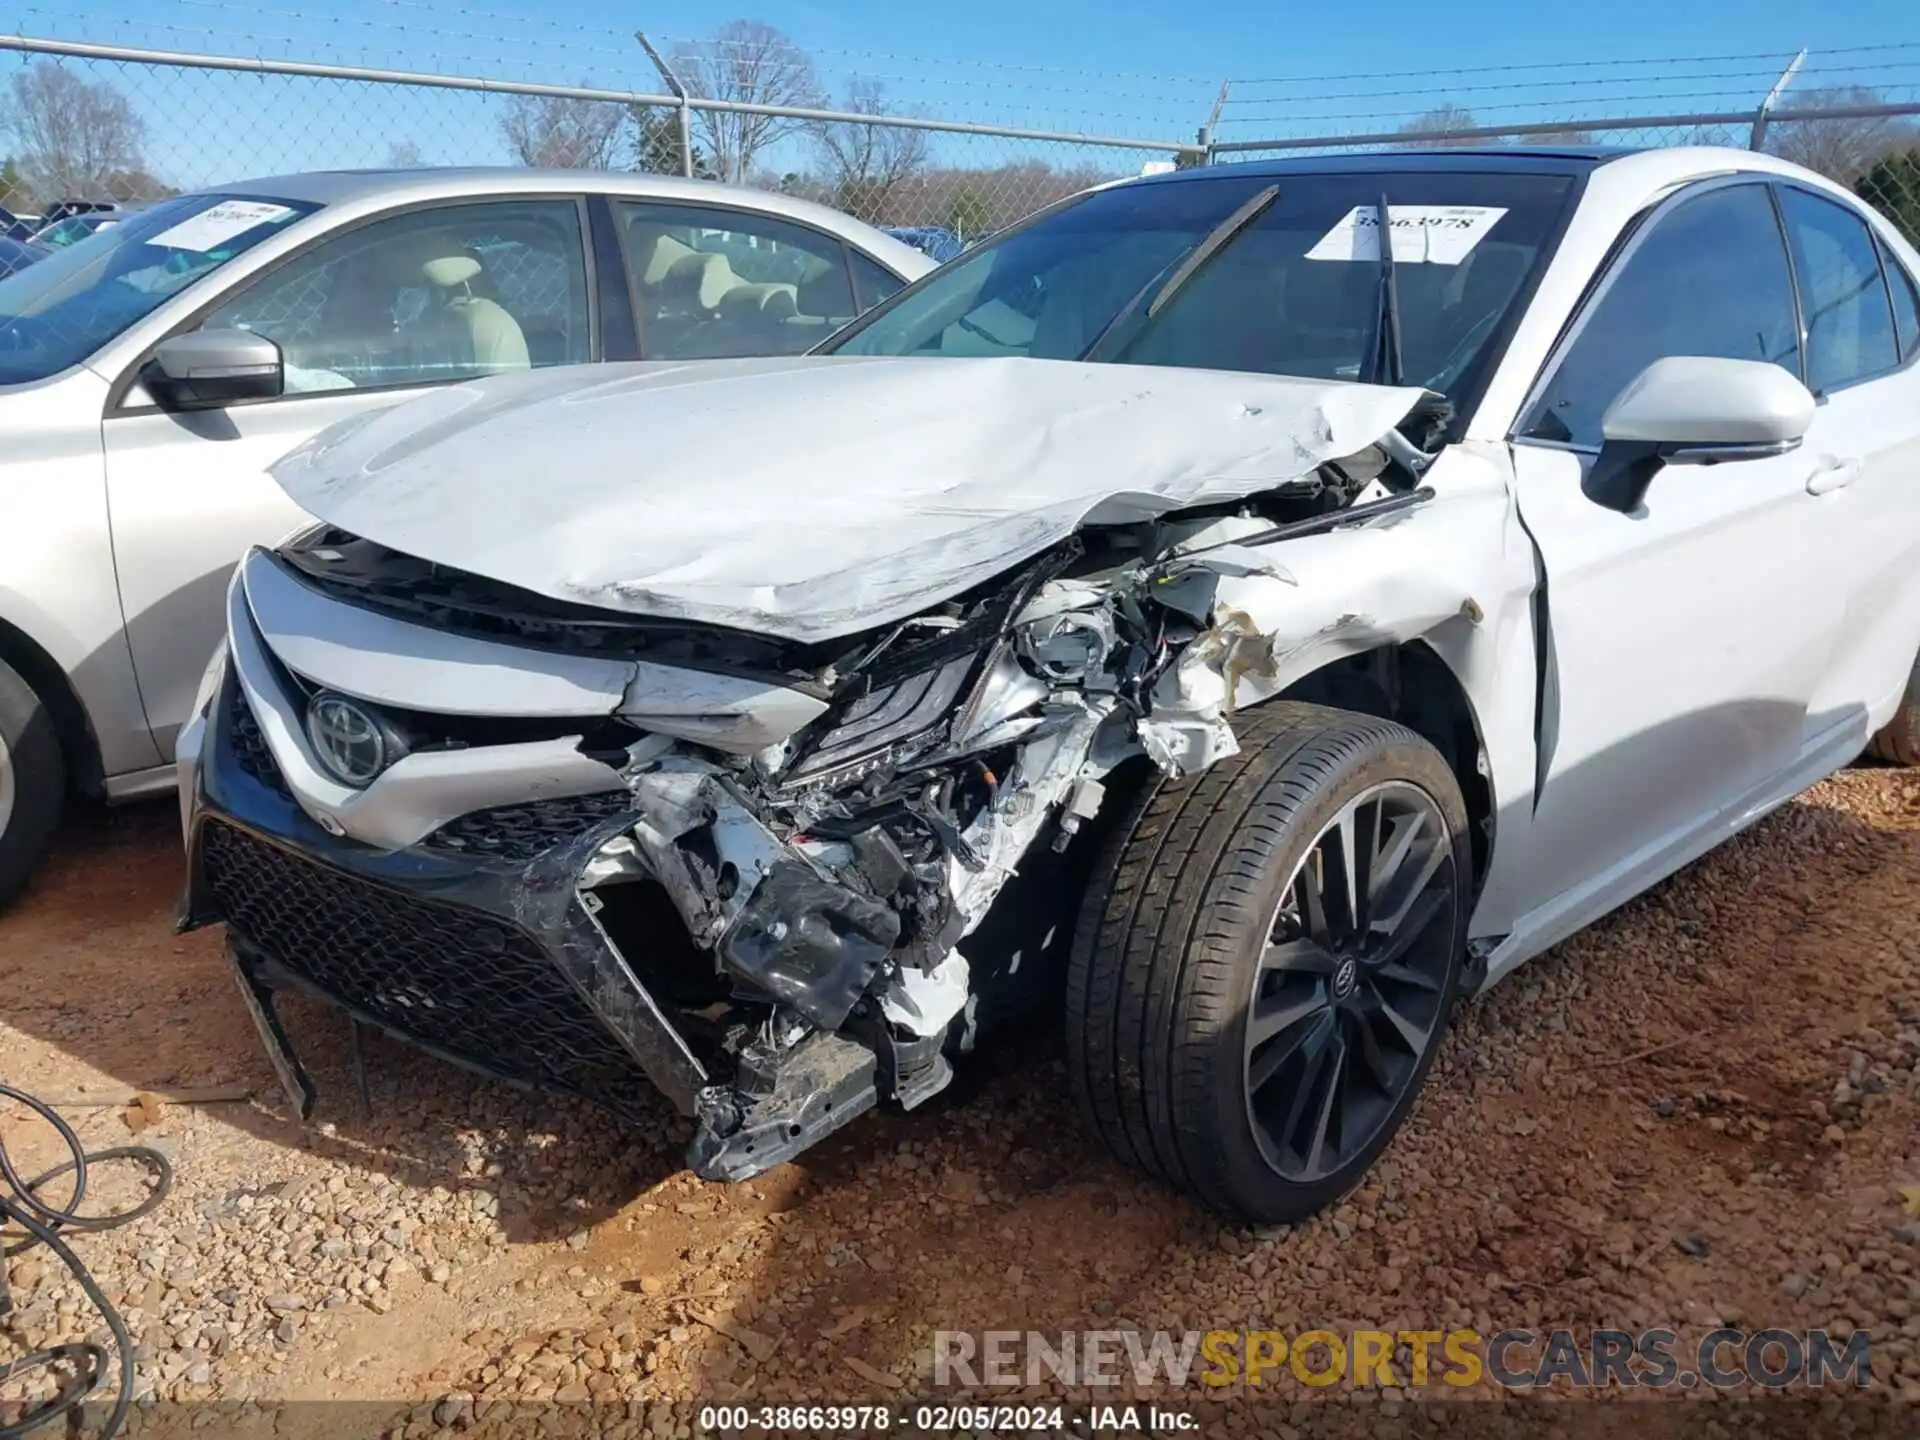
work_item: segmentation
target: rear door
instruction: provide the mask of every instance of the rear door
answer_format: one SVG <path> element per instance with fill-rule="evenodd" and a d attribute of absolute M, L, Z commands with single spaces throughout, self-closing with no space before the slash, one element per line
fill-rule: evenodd
<path fill-rule="evenodd" d="M 384 216 L 332 235 L 244 283 L 187 328 L 243 327 L 277 341 L 288 371 L 283 397 L 187 414 L 160 410 L 135 382 L 111 405 L 104 426 L 109 501 L 123 610 L 141 694 L 157 744 L 168 755 L 207 659 L 221 638 L 224 583 L 247 546 L 274 543 L 306 519 L 266 473 L 276 459 L 337 420 L 401 401 L 429 387 L 488 374 L 599 358 L 590 309 L 583 203 L 575 196 L 428 205 Z"/>
<path fill-rule="evenodd" d="M 1920 641 L 1920 363 L 1920 310 L 1912 277 L 1855 206 L 1812 188 L 1782 184 L 1777 190 L 1795 264 L 1805 330 L 1808 380 L 1821 405 L 1807 444 L 1815 461 L 1822 535 L 1838 547 L 1830 563 L 1845 577 L 1843 618 L 1829 660 L 1811 699 L 1809 732 L 1838 728 L 1862 744 L 1906 686 Z"/>
<path fill-rule="evenodd" d="M 1663 469 L 1637 512 L 1624 515 L 1588 500 L 1581 487 L 1600 445 L 1605 407 L 1647 364 L 1669 355 L 1762 359 L 1801 374 L 1799 327 L 1787 251 L 1765 182 L 1715 182 L 1678 195 L 1648 218 L 1620 253 L 1549 368 L 1517 431 L 1514 456 L 1520 514 L 1544 561 L 1548 622 L 1535 811 L 1527 844 L 1528 901 L 1581 921 L 1681 862 L 1724 822 L 1716 817 L 1796 765 L 1813 695 L 1827 670 L 1847 599 L 1836 575 L 1833 515 L 1808 488 L 1821 460 L 1810 446 L 1782 456 Z"/>

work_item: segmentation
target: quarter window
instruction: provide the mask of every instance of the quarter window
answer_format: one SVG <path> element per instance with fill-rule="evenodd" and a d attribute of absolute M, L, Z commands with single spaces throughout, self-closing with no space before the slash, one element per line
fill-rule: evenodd
<path fill-rule="evenodd" d="M 649 202 L 616 202 L 641 311 L 642 346 L 649 359 L 679 359 L 800 353 L 827 337 L 858 314 L 843 245 L 835 238 L 774 217 L 702 207 Z"/>
<path fill-rule="evenodd" d="M 578 208 L 571 200 L 555 200 L 434 207 L 384 219 L 326 241 L 245 288 L 205 319 L 202 328 L 246 328 L 274 339 L 283 350 L 289 393 L 453 381 L 539 366 L 587 362 L 591 356 L 586 270 Z"/>
<path fill-rule="evenodd" d="M 1792 283 L 1779 226 L 1764 186 L 1753 184 L 1722 187 L 1687 200 L 1653 222 L 1653 227 L 1626 257 L 1592 309 L 1520 430 L 1524 437 L 1596 447 L 1602 443 L 1601 418 L 1615 397 L 1650 363 L 1671 356 L 1699 356 L 1766 361 L 1800 375 Z"/>
<path fill-rule="evenodd" d="M 1892 300 L 1901 358 L 1905 360 L 1913 357 L 1920 348 L 1920 297 L 1917 297 L 1914 280 L 1904 266 L 1882 246 L 1880 250 L 1880 257 Z"/>
<path fill-rule="evenodd" d="M 1783 187 L 1779 193 L 1799 279 L 1807 342 L 1809 387 L 1820 394 L 1890 370 L 1898 363 L 1899 349 L 1887 287 L 1881 272 L 1877 246 L 1864 220 L 1841 206 L 1801 190 Z"/>
<path fill-rule="evenodd" d="M 904 281 L 862 253 L 849 249 L 849 254 L 856 290 L 856 303 L 863 312 L 902 289 Z"/>

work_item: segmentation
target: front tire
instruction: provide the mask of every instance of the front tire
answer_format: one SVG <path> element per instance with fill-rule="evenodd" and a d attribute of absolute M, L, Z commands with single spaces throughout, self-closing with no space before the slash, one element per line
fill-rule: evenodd
<path fill-rule="evenodd" d="M 45 853 L 60 817 L 65 793 L 65 774 L 62 751 L 52 716 L 33 689 L 15 670 L 0 660 L 0 905 L 4 905 L 24 884 Z"/>
<path fill-rule="evenodd" d="M 1071 1080 L 1089 1121 L 1119 1158 L 1218 1209 L 1255 1222 L 1295 1221 L 1352 1189 L 1392 1137 L 1417 1096 L 1452 1011 L 1465 945 L 1471 870 L 1465 807 L 1453 774 L 1433 746 L 1395 722 L 1317 706 L 1282 701 L 1238 718 L 1241 752 L 1195 777 L 1147 786 L 1111 839 L 1087 894 L 1068 971 L 1067 1042 Z"/>
<path fill-rule="evenodd" d="M 1885 762 L 1906 767 L 1920 767 L 1920 659 L 1916 661 L 1900 705 L 1889 722 L 1873 735 L 1867 753 Z"/>

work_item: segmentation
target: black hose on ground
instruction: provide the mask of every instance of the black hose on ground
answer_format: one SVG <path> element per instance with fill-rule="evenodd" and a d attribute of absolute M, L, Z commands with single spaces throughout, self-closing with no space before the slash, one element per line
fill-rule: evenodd
<path fill-rule="evenodd" d="M 71 1126 L 43 1101 L 1 1082 L 0 1097 L 28 1108 L 53 1128 L 69 1152 L 70 1160 L 31 1179 L 22 1180 L 0 1140 L 0 1232 L 17 1225 L 25 1237 L 0 1247 L 0 1267 L 34 1245 L 44 1245 L 64 1264 L 103 1319 L 114 1350 L 90 1341 L 56 1345 L 28 1353 L 0 1366 L 0 1386 L 38 1368 L 72 1365 L 77 1372 L 59 1394 L 0 1426 L 0 1440 L 15 1440 L 68 1414 L 102 1388 L 111 1359 L 117 1368 L 115 1400 L 98 1434 L 107 1440 L 121 1428 L 134 1394 L 134 1343 L 121 1316 L 84 1264 L 58 1232 L 101 1231 L 129 1223 L 153 1211 L 169 1194 L 174 1176 L 167 1158 L 151 1146 L 129 1145 L 87 1153 Z M 89 1166 L 108 1161 L 131 1161 L 143 1165 L 155 1176 L 152 1192 L 136 1207 L 113 1215 L 89 1216 L 78 1213 L 85 1198 Z M 71 1173 L 73 1192 L 63 1207 L 40 1198 L 42 1188 Z M 0 1302 L 7 1299 L 5 1274 L 0 1270 Z"/>

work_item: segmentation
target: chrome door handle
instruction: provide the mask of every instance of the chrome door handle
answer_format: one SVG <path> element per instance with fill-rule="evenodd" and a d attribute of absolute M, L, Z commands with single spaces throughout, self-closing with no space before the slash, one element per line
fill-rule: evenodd
<path fill-rule="evenodd" d="M 1858 479 L 1863 469 L 1862 461 L 1856 458 L 1842 459 L 1824 456 L 1806 483 L 1807 493 L 1819 495 L 1844 488 Z"/>

